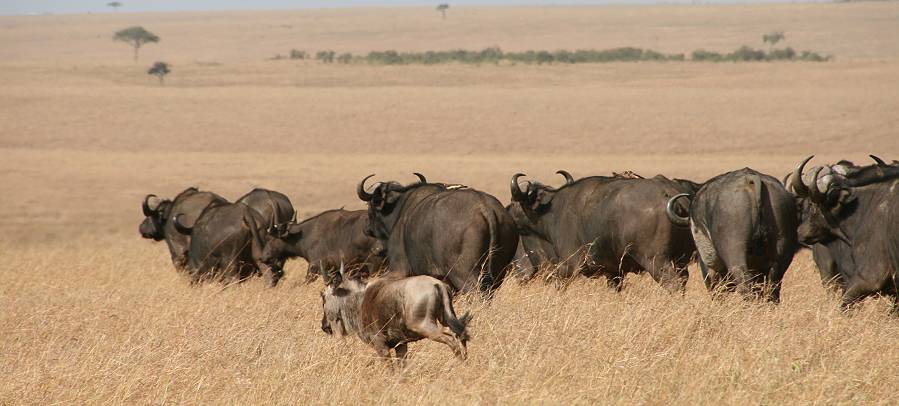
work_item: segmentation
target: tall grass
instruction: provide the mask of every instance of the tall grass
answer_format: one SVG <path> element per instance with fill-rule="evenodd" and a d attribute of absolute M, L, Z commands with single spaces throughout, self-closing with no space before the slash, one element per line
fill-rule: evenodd
<path fill-rule="evenodd" d="M 299 261 L 288 264 L 286 284 L 269 290 L 258 280 L 225 289 L 215 283 L 192 289 L 172 271 L 164 246 L 131 239 L 126 242 L 95 238 L 58 247 L 2 247 L 0 298 L 0 372 L 0 404 L 103 403 L 308 404 L 402 403 L 406 404 L 539 403 L 560 404 L 633 403 L 726 404 L 896 403 L 899 355 L 894 350 L 899 324 L 883 300 L 868 301 L 850 316 L 839 314 L 837 300 L 823 290 L 807 253 L 800 255 L 786 276 L 781 306 L 747 303 L 733 296 L 713 303 L 693 271 L 686 296 L 668 295 L 647 277 L 629 277 L 622 293 L 611 292 L 601 280 L 580 279 L 563 292 L 537 281 L 523 286 L 508 280 L 490 305 L 473 298 L 457 299 L 458 312 L 473 311 L 469 360 L 460 363 L 441 345 L 426 340 L 411 344 L 408 368 L 398 372 L 374 357 L 372 349 L 354 338 L 340 340 L 321 333 L 319 285 L 297 285 L 304 272 Z"/>

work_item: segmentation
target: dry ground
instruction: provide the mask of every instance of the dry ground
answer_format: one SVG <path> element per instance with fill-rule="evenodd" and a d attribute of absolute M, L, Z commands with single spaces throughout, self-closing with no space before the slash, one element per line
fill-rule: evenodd
<path fill-rule="evenodd" d="M 304 263 L 293 261 L 285 284 L 269 291 L 256 281 L 223 290 L 218 285 L 192 289 L 172 271 L 164 246 L 139 239 L 140 199 L 146 192 L 170 196 L 193 184 L 233 199 L 257 184 L 287 192 L 304 215 L 344 205 L 355 209 L 354 184 L 368 173 L 409 182 L 416 170 L 435 180 L 465 183 L 508 200 L 507 179 L 518 170 L 557 183 L 556 168 L 587 176 L 625 169 L 702 180 L 727 170 L 748 166 L 780 176 L 805 155 L 814 152 L 823 161 L 847 158 L 862 161 L 872 152 L 893 160 L 899 155 L 899 3 L 862 3 L 806 5 L 492 8 L 453 8 L 444 23 L 431 8 L 326 10 L 285 12 L 0 17 L 0 344 L 0 403 L 384 403 L 785 403 L 898 403 L 895 341 L 899 327 L 882 300 L 871 300 L 849 317 L 837 313 L 837 300 L 822 289 L 808 253 L 800 254 L 787 276 L 781 306 L 711 301 L 694 274 L 684 298 L 664 294 L 647 278 L 631 277 L 623 294 L 612 293 L 595 281 L 580 281 L 565 293 L 540 285 L 505 284 L 491 305 L 462 299 L 456 307 L 475 311 L 470 360 L 460 364 L 439 343 L 414 343 L 409 369 L 396 373 L 372 358 L 374 352 L 353 340 L 337 341 L 319 332 L 319 286 L 296 285 Z M 761 34 L 777 29 L 787 31 L 787 45 L 836 55 L 835 62 L 740 64 L 658 63 L 561 66 L 323 66 L 313 62 L 264 60 L 289 49 L 353 51 L 501 47 L 508 50 L 640 46 L 667 52 L 687 52 L 700 48 L 724 51 L 746 44 L 759 46 Z M 131 63 L 128 47 L 110 41 L 111 32 L 138 23 L 162 36 L 163 42 L 145 47 L 140 64 Z M 152 61 L 163 59 L 175 65 L 166 88 L 143 73 Z"/>

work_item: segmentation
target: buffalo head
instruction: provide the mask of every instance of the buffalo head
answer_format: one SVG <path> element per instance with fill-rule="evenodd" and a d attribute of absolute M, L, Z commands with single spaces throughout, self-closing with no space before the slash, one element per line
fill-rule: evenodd
<path fill-rule="evenodd" d="M 417 186 L 428 184 L 427 180 L 424 175 L 417 173 L 413 173 L 419 179 L 419 183 L 404 186 L 397 182 L 393 181 L 376 183 L 372 192 L 367 192 L 365 182 L 376 175 L 367 175 L 357 186 L 357 195 L 359 199 L 367 203 L 369 207 L 369 226 L 364 233 L 370 237 L 385 240 L 389 237 L 389 229 L 387 225 L 387 218 L 392 214 L 398 200 L 407 192 Z"/>
<path fill-rule="evenodd" d="M 167 199 L 161 199 L 151 194 L 146 196 L 142 204 L 142 210 L 145 218 L 141 223 L 139 227 L 139 231 L 142 237 L 156 241 L 160 241 L 164 239 L 164 227 L 167 220 L 166 216 L 168 209 L 171 205 L 171 201 Z"/>
<path fill-rule="evenodd" d="M 519 204 L 524 211 L 531 211 L 537 213 L 542 213 L 550 208 L 552 200 L 558 189 L 536 182 L 527 182 L 526 190 L 522 190 L 518 180 L 526 174 L 518 173 L 513 176 L 510 183 L 512 201 Z M 556 172 L 565 178 L 565 182 L 564 186 L 568 186 L 575 182 L 575 181 L 568 171 L 560 170 Z"/>
<path fill-rule="evenodd" d="M 855 197 L 846 182 L 842 165 L 814 167 L 809 173 L 803 173 L 806 165 L 814 156 L 809 156 L 797 166 L 795 170 L 784 179 L 787 189 L 798 198 L 800 225 L 798 231 L 800 241 L 804 244 L 809 245 L 817 243 L 825 243 L 837 238 L 851 245 L 849 239 L 839 226 L 839 220 L 850 213 L 855 207 Z"/>

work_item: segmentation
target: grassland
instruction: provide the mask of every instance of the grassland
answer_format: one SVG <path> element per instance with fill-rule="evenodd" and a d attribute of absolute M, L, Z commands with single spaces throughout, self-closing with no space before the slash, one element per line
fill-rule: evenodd
<path fill-rule="evenodd" d="M 0 328 L 0 404 L 107 403 L 530 403 L 755 404 L 759 403 L 895 404 L 898 323 L 883 300 L 870 300 L 848 317 L 837 313 L 837 300 L 821 287 L 809 254 L 801 253 L 787 274 L 781 306 L 710 301 L 694 270 L 685 297 L 666 295 L 646 277 L 630 277 L 622 294 L 611 293 L 598 281 L 582 280 L 563 293 L 539 284 L 505 284 L 491 305 L 463 298 L 456 307 L 475 311 L 470 360 L 461 364 L 439 343 L 413 343 L 409 368 L 394 372 L 373 358 L 373 351 L 354 340 L 339 341 L 320 333 L 319 285 L 300 285 L 303 261 L 291 262 L 285 284 L 271 291 L 256 281 L 223 290 L 219 285 L 191 288 L 172 271 L 164 246 L 139 239 L 140 199 L 146 192 L 170 196 L 193 184 L 233 199 L 256 185 L 287 192 L 304 215 L 335 207 L 360 208 L 353 187 L 365 174 L 411 182 L 415 170 L 434 180 L 464 183 L 508 200 L 508 177 L 519 170 L 541 180 L 560 182 L 554 171 L 563 167 L 578 176 L 624 170 L 702 180 L 727 170 L 749 166 L 780 177 L 805 155 L 815 152 L 822 161 L 846 158 L 863 162 L 868 153 L 899 158 L 899 7 L 899 3 L 738 6 L 453 8 L 444 23 L 431 8 L 9 17 L 0 18 Z M 833 62 L 721 64 L 621 63 L 567 66 L 328 66 L 309 61 L 266 61 L 270 56 L 295 48 L 360 53 L 385 49 L 416 51 L 499 46 L 505 50 L 640 47 L 680 54 L 700 48 L 725 51 L 747 44 L 759 47 L 763 32 L 786 30 L 787 45 L 837 56 Z M 162 37 L 162 43 L 143 48 L 140 64 L 133 64 L 128 47 L 110 40 L 113 31 L 139 23 Z M 165 89 L 144 71 L 156 59 L 174 64 Z"/>

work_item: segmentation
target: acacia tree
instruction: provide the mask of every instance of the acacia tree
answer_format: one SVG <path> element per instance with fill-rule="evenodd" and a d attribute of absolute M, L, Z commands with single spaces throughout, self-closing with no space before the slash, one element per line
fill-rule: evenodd
<path fill-rule="evenodd" d="M 150 75 L 154 75 L 158 77 L 161 86 L 164 86 L 164 77 L 171 72 L 170 68 L 168 64 L 164 62 L 155 62 L 154 65 L 146 72 Z"/>
<path fill-rule="evenodd" d="M 159 37 L 140 26 L 134 26 L 116 32 L 113 38 L 116 41 L 124 42 L 130 44 L 134 49 L 134 61 L 137 62 L 138 60 L 139 49 L 145 44 L 150 43 L 158 43 L 160 39 Z"/>
<path fill-rule="evenodd" d="M 112 8 L 117 12 L 118 8 L 124 5 L 122 3 L 117 1 L 112 1 L 114 2 L 107 3 L 107 7 L 108 6 Z"/>
<path fill-rule="evenodd" d="M 449 4 L 445 3 L 440 3 L 436 8 L 437 11 L 441 12 L 442 16 L 442 20 L 446 18 L 446 11 L 450 8 Z"/>
<path fill-rule="evenodd" d="M 783 31 L 774 31 L 770 33 L 763 35 L 763 43 L 768 43 L 770 44 L 769 48 L 769 52 L 772 50 L 774 45 L 778 42 L 785 40 L 785 35 Z"/>

